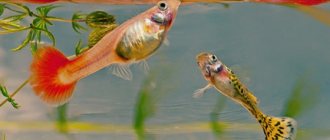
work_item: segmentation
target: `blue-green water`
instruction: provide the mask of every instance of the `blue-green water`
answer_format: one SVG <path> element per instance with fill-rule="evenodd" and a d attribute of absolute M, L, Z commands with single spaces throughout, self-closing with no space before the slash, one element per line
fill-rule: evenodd
<path fill-rule="evenodd" d="M 300 130 L 306 135 L 298 137 L 302 139 L 330 139 L 330 123 L 328 119 L 330 115 L 329 107 L 330 89 L 330 54 L 330 27 L 323 24 L 302 13 L 286 7 L 262 4 L 232 4 L 229 8 L 225 8 L 221 5 L 190 5 L 181 7 L 174 25 L 168 36 L 169 46 L 164 45 L 148 60 L 150 68 L 149 74 L 153 74 L 155 87 L 159 95 L 156 105 L 156 112 L 146 123 L 146 127 L 151 126 L 178 125 L 209 121 L 209 115 L 219 98 L 225 98 L 213 89 L 199 99 L 192 98 L 192 93 L 206 84 L 197 67 L 195 57 L 199 52 L 206 51 L 216 54 L 226 65 L 235 67 L 234 71 L 239 74 L 246 83 L 251 91 L 259 98 L 261 109 L 267 114 L 280 117 L 297 81 L 303 77 L 306 77 L 304 92 L 315 91 L 306 94 L 311 96 L 314 100 L 312 105 L 295 118 L 298 122 Z M 133 122 L 135 105 L 139 90 L 147 76 L 138 64 L 131 67 L 133 74 L 133 81 L 125 81 L 111 74 L 107 68 L 100 71 L 80 81 L 76 88 L 74 96 L 69 104 L 68 117 L 73 121 L 131 126 Z M 28 77 L 31 55 L 28 49 L 15 53 L 10 51 L 11 47 L 16 47 L 25 36 L 25 33 L 0 37 L 0 78 L 4 79 L 7 86 L 11 92 Z M 33 93 L 29 85 L 14 98 L 22 107 L 17 111 L 7 104 L 0 109 L 0 121 L 17 123 L 24 122 L 53 122 L 54 116 L 53 109 L 40 101 Z M 5 133 L 8 140 L 19 140 L 46 139 L 50 140 L 65 139 L 137 139 L 132 131 L 125 133 L 112 131 L 106 132 L 74 132 L 68 137 L 54 130 L 29 129 L 35 124 L 31 123 L 32 126 L 13 128 L 6 126 L 0 126 L 1 131 Z M 112 13 L 117 16 L 118 21 L 124 21 L 148 8 L 148 6 L 107 6 L 70 4 L 62 7 L 58 10 L 53 12 L 53 15 L 70 18 L 73 11 L 90 12 L 94 10 L 104 10 Z M 80 35 L 73 32 L 69 23 L 57 23 L 51 28 L 57 38 L 57 46 L 68 55 L 74 54 L 74 45 L 81 38 L 87 38 L 87 33 Z M 224 109 L 219 113 L 219 121 L 223 121 L 233 125 L 240 124 L 253 124 L 257 125 L 255 120 L 240 106 L 228 100 Z M 181 133 L 174 129 L 163 132 L 154 132 L 154 139 L 215 139 L 211 130 L 193 131 L 188 130 Z M 223 139 L 264 139 L 262 130 L 258 128 L 245 131 L 234 127 L 234 129 L 224 134 Z M 329 9 L 329 5 L 322 6 Z"/>

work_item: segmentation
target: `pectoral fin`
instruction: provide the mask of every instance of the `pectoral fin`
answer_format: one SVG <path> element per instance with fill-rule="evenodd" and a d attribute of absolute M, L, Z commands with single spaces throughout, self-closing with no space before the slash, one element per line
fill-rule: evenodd
<path fill-rule="evenodd" d="M 112 72 L 113 75 L 114 73 L 114 75 L 119 77 L 125 80 L 132 80 L 132 73 L 129 67 L 129 64 L 115 64 L 110 67 Z"/>
<path fill-rule="evenodd" d="M 212 85 L 210 84 L 206 85 L 205 87 L 198 89 L 193 93 L 193 97 L 195 98 L 199 98 L 202 97 L 206 90 L 212 87 Z"/>
<path fill-rule="evenodd" d="M 148 75 L 149 70 L 150 72 L 149 66 L 146 60 L 141 60 L 143 61 L 139 62 L 139 64 L 146 75 L 147 73 Z"/>

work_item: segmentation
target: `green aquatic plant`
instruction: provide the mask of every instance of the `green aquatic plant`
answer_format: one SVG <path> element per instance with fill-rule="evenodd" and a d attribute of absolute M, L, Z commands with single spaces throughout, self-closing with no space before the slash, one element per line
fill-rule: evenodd
<path fill-rule="evenodd" d="M 22 4 L 13 3 L 9 2 L 2 2 L 0 5 L 0 15 L 2 15 L 3 11 L 6 10 L 10 11 L 10 15 L 0 19 L 0 34 L 7 34 L 20 32 L 27 31 L 26 37 L 18 47 L 12 49 L 12 51 L 18 51 L 24 48 L 30 44 L 31 52 L 33 53 L 36 51 L 39 44 L 42 44 L 42 39 L 47 38 L 52 42 L 53 46 L 57 45 L 56 44 L 56 39 L 52 32 L 49 30 L 49 26 L 55 25 L 53 22 L 71 22 L 74 30 L 83 29 L 81 25 L 77 24 L 77 22 L 84 22 L 85 20 L 80 18 L 80 16 L 74 15 L 72 20 L 63 19 L 58 17 L 50 16 L 49 13 L 60 6 L 51 5 L 39 6 L 33 11 L 28 7 Z M 32 22 L 27 25 L 21 25 L 22 21 L 26 20 L 28 18 L 33 18 Z"/>
<path fill-rule="evenodd" d="M 226 101 L 226 98 L 220 97 L 219 97 L 214 107 L 212 112 L 210 114 L 210 126 L 213 132 L 214 136 L 218 139 L 220 139 L 220 138 L 224 131 L 225 127 L 223 124 L 219 123 L 218 119 L 219 115 L 220 112 L 224 109 Z"/>
<path fill-rule="evenodd" d="M 82 26 L 84 25 L 79 24 L 79 22 L 72 22 L 72 27 L 75 32 L 80 33 L 83 31 L 86 31 L 87 30 L 86 27 Z M 71 20 L 74 21 L 85 21 L 86 17 L 86 15 L 81 13 L 82 12 L 77 12 L 75 13 L 74 13 Z"/>
<path fill-rule="evenodd" d="M 52 41 L 54 47 L 56 41 L 55 37 L 52 32 L 47 27 L 55 24 L 51 23 L 55 21 L 62 22 L 68 22 L 72 23 L 73 30 L 79 33 L 83 30 L 87 29 L 77 22 L 84 22 L 93 29 L 88 39 L 88 47 L 82 47 L 83 45 L 80 39 L 75 48 L 76 56 L 92 47 L 98 41 L 107 33 L 111 31 L 116 27 L 115 20 L 114 16 L 102 11 L 98 11 L 90 13 L 91 14 L 74 13 L 71 20 L 68 20 L 57 17 L 51 16 L 49 14 L 52 10 L 60 6 L 50 5 L 40 6 L 36 8 L 36 12 L 34 12 L 29 8 L 22 4 L 13 3 L 9 2 L 2 2 L 0 5 L 0 17 L 5 10 L 9 10 L 13 14 L 4 18 L 0 19 L 0 34 L 7 34 L 25 31 L 27 30 L 28 32 L 26 37 L 18 47 L 11 50 L 14 51 L 18 51 L 29 45 L 33 54 L 37 51 L 39 45 L 43 44 L 42 40 L 45 36 Z M 1 85 L 1 90 L 2 94 L 6 99 L 0 103 L 0 107 L 8 101 L 14 106 L 12 107 L 18 108 L 18 105 L 12 97 L 16 95 L 29 81 L 28 79 L 16 89 L 13 93 L 9 95 L 5 86 Z M 21 22 L 29 17 L 34 19 L 29 26 L 21 25 Z"/>
<path fill-rule="evenodd" d="M 67 133 L 68 131 L 68 124 L 67 126 L 68 122 L 67 115 L 68 104 L 63 104 L 65 105 L 62 105 L 56 108 L 56 124 L 58 125 L 56 125 L 59 132 L 63 133 Z"/>
<path fill-rule="evenodd" d="M 168 94 L 173 87 L 173 85 L 169 84 L 168 83 L 169 78 L 171 78 L 173 73 L 172 72 L 173 69 L 169 68 L 167 64 L 165 63 L 161 63 L 163 64 L 159 64 L 158 68 L 148 72 L 148 74 L 145 79 L 139 90 L 138 95 L 136 99 L 136 103 L 134 111 L 133 122 L 133 127 L 135 131 L 135 133 L 140 140 L 149 139 L 154 139 L 152 134 L 155 132 L 159 133 L 160 132 L 165 131 L 163 130 L 158 131 L 159 127 L 152 127 L 152 126 L 147 129 L 145 125 L 146 121 L 155 115 L 157 110 L 157 105 L 164 96 L 166 94 Z M 171 83 L 174 84 L 175 82 Z M 163 72 L 166 71 L 166 73 Z M 163 126 L 166 127 L 168 126 Z"/>
<path fill-rule="evenodd" d="M 307 82 L 310 81 L 305 75 L 297 80 L 293 88 L 291 95 L 288 100 L 283 110 L 282 114 L 289 117 L 296 117 L 300 116 L 303 112 L 313 107 L 313 104 L 314 106 L 316 102 L 320 91 L 320 87 L 311 83 Z"/>
<path fill-rule="evenodd" d="M 289 117 L 296 118 L 300 116 L 305 112 L 310 109 L 317 103 L 317 99 L 319 95 L 320 89 L 319 85 L 316 85 L 312 83 L 310 83 L 310 80 L 307 75 L 304 75 L 296 80 L 295 84 L 292 90 L 291 95 L 287 101 L 282 112 L 282 114 Z M 316 135 L 325 135 L 325 133 L 322 134 L 321 131 L 309 130 L 302 130 L 300 128 L 297 134 L 297 139 L 312 139 L 313 136 L 310 134 L 313 134 L 320 133 Z"/>
<path fill-rule="evenodd" d="M 28 80 L 24 81 L 12 94 L 8 94 L 10 93 L 8 92 L 6 87 L 4 85 L 0 84 L 0 90 L 2 94 L 6 99 L 4 100 L 0 103 L 0 107 L 4 105 L 7 101 L 11 103 L 11 104 L 14 108 L 18 109 L 19 107 L 18 103 L 16 103 L 16 102 L 13 98 L 28 82 L 30 80 Z"/>
<path fill-rule="evenodd" d="M 135 108 L 134 123 L 134 128 L 137 135 L 140 140 L 146 139 L 145 131 L 145 127 L 144 124 L 146 120 L 147 119 L 154 115 L 155 111 L 155 102 L 151 92 L 153 92 L 152 91 L 154 87 L 151 78 L 147 78 L 139 92 L 139 96 L 138 96 Z"/>
<path fill-rule="evenodd" d="M 86 23 L 92 30 L 89 35 L 88 40 L 88 47 L 90 48 L 92 47 L 101 39 L 108 33 L 117 27 L 116 20 L 114 16 L 102 11 L 97 11 L 90 13 L 86 18 Z"/>
<path fill-rule="evenodd" d="M 19 105 L 18 104 L 9 94 L 6 87 L 1 85 L 0 86 L 0 90 L 2 94 L 6 99 L 6 101 L 10 102 L 13 107 L 17 109 L 18 107 L 19 109 Z"/>
<path fill-rule="evenodd" d="M 115 29 L 117 26 L 115 16 L 114 16 L 103 11 L 96 11 L 86 15 L 79 15 L 81 16 L 76 15 L 74 19 L 81 19 L 81 18 L 85 19 L 86 22 L 85 23 L 91 28 L 91 32 L 89 33 L 87 46 L 85 47 L 83 47 L 82 40 L 79 40 L 75 48 L 75 52 L 79 54 L 91 48 L 101 39 L 108 33 Z M 84 30 L 87 29 L 83 27 L 77 23 L 73 23 L 73 24 L 77 24 L 76 28 L 74 28 L 76 32 L 80 33 L 79 29 L 80 30 Z"/>

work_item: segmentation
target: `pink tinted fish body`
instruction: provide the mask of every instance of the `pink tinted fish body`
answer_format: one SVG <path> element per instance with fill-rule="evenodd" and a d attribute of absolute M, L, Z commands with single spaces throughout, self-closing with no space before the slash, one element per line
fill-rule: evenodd
<path fill-rule="evenodd" d="M 31 84 L 35 92 L 42 100 L 51 105 L 60 105 L 66 103 L 72 95 L 75 86 L 78 81 L 83 78 L 98 71 L 99 70 L 112 64 L 128 64 L 138 62 L 144 60 L 152 55 L 159 47 L 166 36 L 174 21 L 180 2 L 177 0 L 165 0 L 159 2 L 157 5 L 125 22 L 109 33 L 104 36 L 97 44 L 87 51 L 70 60 L 55 48 L 48 46 L 40 48 L 35 55 L 31 65 Z"/>

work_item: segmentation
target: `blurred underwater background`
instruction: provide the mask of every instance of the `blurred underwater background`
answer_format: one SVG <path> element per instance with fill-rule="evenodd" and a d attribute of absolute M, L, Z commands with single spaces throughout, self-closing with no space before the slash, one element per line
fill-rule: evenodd
<path fill-rule="evenodd" d="M 259 107 L 267 114 L 274 116 L 288 116 L 296 119 L 299 127 L 297 140 L 330 140 L 330 123 L 328 119 L 330 115 L 330 73 L 330 45 L 330 27 L 297 10 L 283 6 L 278 5 L 247 3 L 236 3 L 226 7 L 220 4 L 197 4 L 181 6 L 174 24 L 168 35 L 169 45 L 164 45 L 148 60 L 150 71 L 145 73 L 139 64 L 132 64 L 133 80 L 127 81 L 112 75 L 108 68 L 103 69 L 79 82 L 70 103 L 56 109 L 45 105 L 33 92 L 30 85 L 25 86 L 14 98 L 19 105 L 20 109 L 15 109 L 8 103 L 0 108 L 0 134 L 7 140 L 23 140 L 44 139 L 51 140 L 66 139 L 70 140 L 107 139 L 149 139 L 166 140 L 179 139 L 184 140 L 215 139 L 238 140 L 244 139 L 251 140 L 264 140 L 264 135 L 259 125 L 249 113 L 239 105 L 229 100 L 214 89 L 210 90 L 201 98 L 196 99 L 192 97 L 193 91 L 206 85 L 195 61 L 195 56 L 201 52 L 211 52 L 217 55 L 222 62 L 231 67 L 260 101 Z M 30 50 L 26 48 L 18 52 L 13 52 L 9 50 L 19 45 L 26 35 L 25 32 L 0 36 L 0 79 L 6 84 L 8 91 L 14 91 L 22 82 L 28 78 L 31 59 Z M 149 8 L 151 5 L 136 5 L 132 6 L 80 4 L 64 4 L 56 10 L 52 11 L 52 15 L 70 19 L 73 12 L 79 11 L 88 13 L 97 10 L 106 11 L 116 16 L 119 24 Z M 74 32 L 70 24 L 57 22 L 54 26 L 49 27 L 56 37 L 56 47 L 65 52 L 67 56 L 75 54 L 74 47 L 77 41 L 82 38 L 86 43 L 87 31 L 80 34 Z M 318 7 L 330 9 L 330 4 L 325 4 Z"/>

